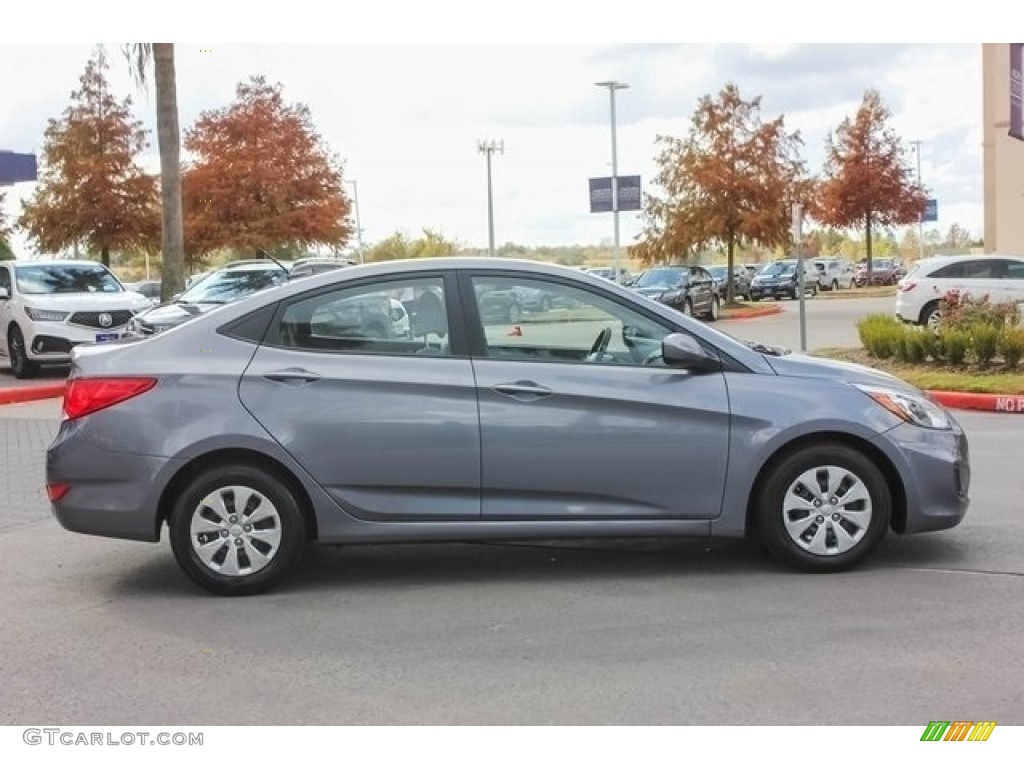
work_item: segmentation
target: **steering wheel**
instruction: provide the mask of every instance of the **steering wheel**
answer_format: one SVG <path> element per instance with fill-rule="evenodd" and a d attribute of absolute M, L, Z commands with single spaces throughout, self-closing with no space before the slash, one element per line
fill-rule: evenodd
<path fill-rule="evenodd" d="M 598 361 L 602 359 L 610 343 L 613 334 L 612 327 L 604 327 L 596 338 L 586 359 L 588 361 Z"/>

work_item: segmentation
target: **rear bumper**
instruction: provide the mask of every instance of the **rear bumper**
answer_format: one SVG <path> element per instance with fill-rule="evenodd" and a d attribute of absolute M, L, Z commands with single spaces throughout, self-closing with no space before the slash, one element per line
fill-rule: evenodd
<path fill-rule="evenodd" d="M 64 422 L 46 456 L 46 483 L 51 484 L 67 484 L 71 487 L 61 499 L 51 504 L 53 515 L 64 528 L 81 533 L 144 541 L 159 541 L 159 499 L 166 479 L 179 465 L 172 460 L 160 457 L 107 451 L 75 434 L 79 427 L 73 422 Z"/>

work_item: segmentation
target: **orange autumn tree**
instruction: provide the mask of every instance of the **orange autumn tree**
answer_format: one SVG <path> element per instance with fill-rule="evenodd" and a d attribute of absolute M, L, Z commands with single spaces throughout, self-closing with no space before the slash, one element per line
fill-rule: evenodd
<path fill-rule="evenodd" d="M 285 104 L 280 84 L 270 85 L 260 76 L 238 85 L 234 102 L 225 109 L 203 112 L 192 129 L 186 132 L 185 147 L 194 157 L 184 175 L 184 193 L 186 249 L 190 258 L 224 248 L 262 253 L 288 246 L 343 245 L 353 233 L 348 218 L 351 206 L 343 188 L 341 165 L 332 157 L 314 128 L 307 106 Z"/>
<path fill-rule="evenodd" d="M 887 124 L 891 114 L 877 91 L 868 89 L 855 116 L 845 118 L 834 133 L 826 138 L 826 161 L 815 218 L 829 226 L 864 230 L 866 236 L 868 283 L 872 281 L 872 230 L 877 225 L 887 227 L 918 222 L 926 203 L 926 192 L 919 187 L 905 158 L 906 154 L 899 139 Z"/>
<path fill-rule="evenodd" d="M 132 117 L 130 99 L 116 100 L 110 92 L 106 76 L 108 65 L 103 49 L 99 48 L 88 63 L 80 81 L 80 89 L 72 94 L 72 103 L 59 119 L 50 119 L 45 132 L 39 181 L 33 196 L 25 203 L 18 223 L 41 251 L 51 253 L 82 243 L 88 250 L 99 253 L 103 264 L 110 265 L 110 252 L 135 247 L 154 248 L 159 239 L 159 208 L 156 178 L 145 174 L 134 158 L 148 146 L 141 122 Z"/>
<path fill-rule="evenodd" d="M 736 84 L 728 83 L 714 99 L 707 95 L 699 101 L 687 139 L 659 136 L 657 142 L 663 149 L 656 159 L 659 169 L 655 182 L 664 194 L 645 196 L 645 228 L 640 241 L 631 251 L 646 263 L 676 260 L 712 243 L 724 244 L 731 274 L 736 246 L 749 242 L 771 247 L 790 242 L 790 203 L 808 193 L 812 186 L 804 177 L 804 165 L 797 154 L 801 141 L 798 133 L 786 133 L 782 116 L 765 123 L 760 117 L 760 97 L 744 101 Z M 733 301 L 733 283 L 727 280 L 727 301 Z"/>

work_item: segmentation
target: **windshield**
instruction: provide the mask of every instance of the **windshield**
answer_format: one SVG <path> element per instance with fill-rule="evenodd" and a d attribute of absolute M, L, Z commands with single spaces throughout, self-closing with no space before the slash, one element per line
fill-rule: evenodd
<path fill-rule="evenodd" d="M 709 266 L 708 270 L 712 275 L 714 279 L 719 280 L 726 278 L 727 266 Z"/>
<path fill-rule="evenodd" d="M 178 299 L 178 303 L 215 304 L 226 304 L 261 290 L 286 282 L 287 274 L 279 268 L 262 269 L 226 270 L 211 274 L 184 292 Z"/>
<path fill-rule="evenodd" d="M 645 272 L 635 283 L 635 287 L 662 287 L 673 288 L 680 287 L 685 284 L 685 271 L 680 269 L 666 268 L 656 268 Z"/>
<path fill-rule="evenodd" d="M 791 262 L 775 262 L 765 265 L 759 274 L 767 276 L 779 276 L 795 273 L 795 264 Z"/>
<path fill-rule="evenodd" d="M 118 293 L 124 290 L 120 283 L 105 267 L 98 263 L 85 265 L 75 264 L 46 264 L 20 265 L 15 267 L 15 273 L 18 289 L 22 294 L 33 295 L 67 293 Z"/>

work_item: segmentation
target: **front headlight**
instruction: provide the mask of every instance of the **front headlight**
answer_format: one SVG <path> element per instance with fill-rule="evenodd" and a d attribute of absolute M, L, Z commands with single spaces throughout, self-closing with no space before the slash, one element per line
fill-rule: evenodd
<path fill-rule="evenodd" d="M 926 428 L 940 430 L 951 430 L 951 422 L 945 410 L 924 395 L 916 395 L 893 389 L 863 385 L 855 385 L 859 389 L 889 411 L 909 423 Z"/>
<path fill-rule="evenodd" d="M 49 310 L 35 308 L 26 306 L 24 310 L 26 314 L 31 319 L 35 321 L 45 321 L 60 322 L 66 319 L 70 313 L 65 311 Z"/>

